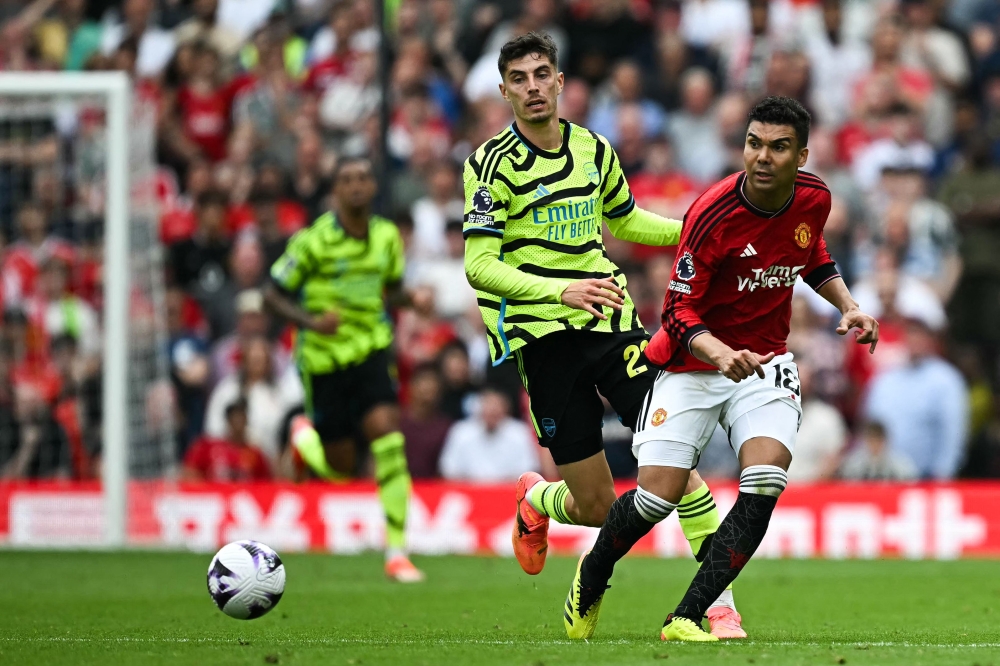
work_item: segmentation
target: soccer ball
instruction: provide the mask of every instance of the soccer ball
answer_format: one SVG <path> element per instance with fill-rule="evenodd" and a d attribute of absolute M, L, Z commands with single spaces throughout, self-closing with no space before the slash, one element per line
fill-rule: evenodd
<path fill-rule="evenodd" d="M 210 595 L 220 610 L 231 617 L 239 619 L 253 619 L 263 616 L 276 606 L 282 597 L 285 585 L 285 568 L 278 554 L 271 548 L 261 543 L 249 540 L 242 540 L 225 545 L 213 558 L 208 571 L 207 582 Z"/>

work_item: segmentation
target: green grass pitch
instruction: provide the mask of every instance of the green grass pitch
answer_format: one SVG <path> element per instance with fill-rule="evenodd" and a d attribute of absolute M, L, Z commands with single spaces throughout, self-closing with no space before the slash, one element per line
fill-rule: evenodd
<path fill-rule="evenodd" d="M 753 561 L 737 582 L 735 594 L 751 640 L 709 645 L 663 644 L 657 637 L 662 619 L 678 600 L 694 570 L 694 562 L 628 558 L 621 563 L 604 604 L 598 635 L 587 644 L 566 641 L 560 612 L 575 561 L 553 557 L 540 577 L 527 577 L 511 559 L 447 557 L 417 559 L 430 578 L 424 585 L 400 586 L 383 580 L 379 556 L 345 557 L 291 554 L 285 560 L 289 582 L 279 607 L 264 618 L 247 622 L 230 619 L 215 609 L 206 592 L 207 555 L 163 553 L 0 552 L 0 664 L 98 664 L 109 666 L 172 664 L 384 664 L 556 666 L 560 664 L 773 665 L 879 664 L 883 665 L 960 664 L 964 666 L 1000 664 L 1000 563 L 985 561 L 933 562 L 881 561 L 863 562 Z"/>

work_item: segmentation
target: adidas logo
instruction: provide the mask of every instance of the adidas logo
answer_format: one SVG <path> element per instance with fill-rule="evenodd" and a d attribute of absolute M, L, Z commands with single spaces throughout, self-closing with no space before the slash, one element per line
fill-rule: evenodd
<path fill-rule="evenodd" d="M 741 253 L 740 257 L 746 258 L 747 257 L 751 257 L 757 255 L 757 251 L 756 251 L 749 242 L 746 247 L 742 253 Z"/>
<path fill-rule="evenodd" d="M 551 193 L 543 184 L 539 184 L 533 195 L 533 199 L 538 199 L 551 194 Z"/>

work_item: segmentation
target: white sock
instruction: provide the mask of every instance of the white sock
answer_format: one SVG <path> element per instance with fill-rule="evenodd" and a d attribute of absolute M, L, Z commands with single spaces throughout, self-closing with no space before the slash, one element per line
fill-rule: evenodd
<path fill-rule="evenodd" d="M 722 592 L 716 601 L 711 604 L 710 608 L 719 607 L 726 607 L 736 611 L 732 589 L 727 589 Z"/>
<path fill-rule="evenodd" d="M 398 548 L 388 547 L 385 552 L 385 556 L 386 562 L 396 557 L 401 556 L 406 556 L 406 552 L 403 548 Z"/>

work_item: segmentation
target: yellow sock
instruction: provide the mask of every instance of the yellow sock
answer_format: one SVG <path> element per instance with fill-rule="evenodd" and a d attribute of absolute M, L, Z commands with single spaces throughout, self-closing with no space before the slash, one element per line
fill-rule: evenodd
<path fill-rule="evenodd" d="M 700 562 L 704 555 L 701 551 L 703 545 L 707 537 L 715 533 L 721 523 L 721 518 L 708 485 L 704 482 L 701 487 L 689 494 L 682 497 L 677 509 L 677 513 L 682 530 L 696 558 Z M 726 589 L 732 590 L 731 583 Z"/>
<path fill-rule="evenodd" d="M 528 498 L 532 506 L 541 513 L 550 517 L 560 523 L 567 524 L 575 524 L 569 517 L 565 506 L 569 495 L 568 485 L 563 481 L 557 482 L 540 482 L 533 486 Z"/>

